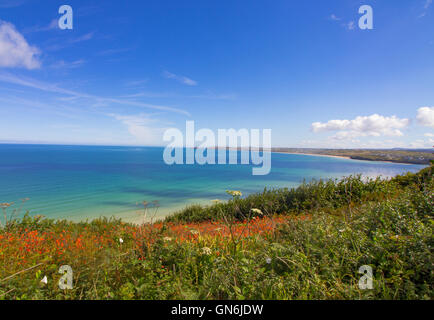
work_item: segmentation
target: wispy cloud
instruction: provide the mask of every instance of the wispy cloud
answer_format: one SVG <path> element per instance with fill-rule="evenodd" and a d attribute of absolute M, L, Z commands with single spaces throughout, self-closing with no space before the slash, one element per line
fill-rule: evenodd
<path fill-rule="evenodd" d="M 99 5 L 99 6 L 90 5 L 88 6 L 83 6 L 78 8 L 77 11 L 77 16 L 79 17 L 83 17 L 91 15 L 99 14 L 104 11 L 104 9 L 103 7 Z"/>
<path fill-rule="evenodd" d="M 331 14 L 329 18 L 331 20 L 335 21 L 339 21 L 342 19 L 338 17 L 334 14 Z"/>
<path fill-rule="evenodd" d="M 81 59 L 73 61 L 69 62 L 66 62 L 63 60 L 58 61 L 52 64 L 51 67 L 51 68 L 58 69 L 70 69 L 77 68 L 85 64 L 86 62 L 85 60 Z"/>
<path fill-rule="evenodd" d="M 198 83 L 195 81 L 191 79 L 184 76 L 180 76 L 167 71 L 163 71 L 163 76 L 169 79 L 172 79 L 177 80 L 177 81 L 186 85 L 192 86 L 196 86 Z"/>
<path fill-rule="evenodd" d="M 87 95 L 82 94 L 70 90 L 61 88 L 56 85 L 38 81 L 30 78 L 20 77 L 14 75 L 10 73 L 0 73 L 0 81 L 13 84 L 18 85 L 25 87 L 41 90 L 47 92 L 69 95 L 73 96 L 90 97 Z"/>
<path fill-rule="evenodd" d="M 133 80 L 127 81 L 123 84 L 127 87 L 137 87 L 142 86 L 148 82 L 150 80 L 148 79 L 142 79 L 138 80 Z"/>
<path fill-rule="evenodd" d="M 58 19 L 53 19 L 48 25 L 44 26 L 34 26 L 23 30 L 23 33 L 27 34 L 28 33 L 44 32 L 58 29 Z"/>
<path fill-rule="evenodd" d="M 94 32 L 90 32 L 76 38 L 72 38 L 66 41 L 65 40 L 59 41 L 55 44 L 50 46 L 47 46 L 46 49 L 48 51 L 55 51 L 63 49 L 75 44 L 93 39 L 94 35 Z"/>
<path fill-rule="evenodd" d="M 346 22 L 342 22 L 343 19 L 339 17 L 335 14 L 331 14 L 328 18 L 331 21 L 335 22 L 339 22 L 339 24 L 344 28 L 351 31 L 355 29 L 355 22 L 353 21 Z"/>
<path fill-rule="evenodd" d="M 426 16 L 426 15 L 428 11 L 428 10 L 432 4 L 433 2 L 433 0 L 426 0 L 424 4 L 423 9 L 424 10 L 418 17 L 418 18 L 422 18 L 422 17 Z"/>
<path fill-rule="evenodd" d="M 90 32 L 88 33 L 83 35 L 77 38 L 72 39 L 68 42 L 72 43 L 76 43 L 90 40 L 93 38 L 94 35 L 94 32 Z"/>
<path fill-rule="evenodd" d="M 138 92 L 130 94 L 124 95 L 121 97 L 126 98 L 137 98 L 141 97 L 152 98 L 169 98 L 192 99 L 198 99 L 219 100 L 234 100 L 237 96 L 234 94 L 216 94 L 211 92 L 207 92 L 199 94 L 193 95 L 185 95 L 169 92 L 157 92 L 141 91 L 143 92 Z"/>
<path fill-rule="evenodd" d="M 346 29 L 350 30 L 354 30 L 355 28 L 355 22 L 353 21 L 351 21 L 344 25 L 346 27 Z"/>
<path fill-rule="evenodd" d="M 18 108 L 24 107 L 33 109 L 37 109 L 48 112 L 51 115 L 55 115 L 60 116 L 63 118 L 70 118 L 75 119 L 79 117 L 83 112 L 83 110 L 78 110 L 72 107 L 68 106 L 63 103 L 55 102 L 57 101 L 52 102 L 48 101 L 44 102 L 38 101 L 34 99 L 28 99 L 20 97 L 12 96 L 1 96 L 0 101 L 3 106 L 8 106 Z"/>
<path fill-rule="evenodd" d="M 162 139 L 164 132 L 167 128 L 162 126 L 159 119 L 153 118 L 153 115 L 141 113 L 136 115 L 121 115 L 112 113 L 107 115 L 119 121 L 126 126 L 129 133 L 134 137 L 134 141 L 131 142 L 131 144 L 137 144 L 150 146 L 154 146 L 163 145 L 163 141 Z"/>
<path fill-rule="evenodd" d="M 104 50 L 98 52 L 96 55 L 103 56 L 111 55 L 116 54 L 127 52 L 132 50 L 132 48 L 114 48 L 110 49 Z"/>
<path fill-rule="evenodd" d="M 40 51 L 37 47 L 29 45 L 23 35 L 18 32 L 13 24 L 6 22 L 0 20 L 0 67 L 7 67 L 12 68 L 19 67 L 29 69 L 35 69 L 40 67 L 41 63 L 39 59 Z"/>
<path fill-rule="evenodd" d="M 0 81 L 13 84 L 49 92 L 80 98 L 85 99 L 89 99 L 93 101 L 93 103 L 109 103 L 121 105 L 126 106 L 132 106 L 144 108 L 148 108 L 157 110 L 168 111 L 186 115 L 190 116 L 190 113 L 184 110 L 167 106 L 163 106 L 150 104 L 138 101 L 134 101 L 126 99 L 120 99 L 98 96 L 84 93 L 63 88 L 49 83 L 37 81 L 33 79 L 20 77 L 13 75 L 9 73 L 0 73 Z"/>
<path fill-rule="evenodd" d="M 17 7 L 22 5 L 26 3 L 28 1 L 26 0 L 2 0 L 0 3 L 0 8 L 8 8 Z"/>

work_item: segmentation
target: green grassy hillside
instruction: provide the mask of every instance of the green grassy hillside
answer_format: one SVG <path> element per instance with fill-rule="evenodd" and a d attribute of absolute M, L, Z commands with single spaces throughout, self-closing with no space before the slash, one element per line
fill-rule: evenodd
<path fill-rule="evenodd" d="M 433 299 L 433 228 L 434 198 L 433 165 L 417 173 L 398 176 L 390 180 L 364 180 L 360 177 L 349 177 L 340 181 L 318 181 L 305 184 L 296 189 L 269 190 L 243 198 L 239 192 L 229 192 L 234 196 L 232 200 L 207 206 L 191 206 L 169 217 L 165 221 L 141 226 L 127 224 L 117 220 L 102 219 L 85 223 L 45 220 L 40 217 L 9 221 L 0 228 L 0 299 Z M 70 265 L 73 271 L 72 289 L 60 289 L 58 283 L 61 276 L 58 269 L 63 265 Z M 373 273 L 373 289 L 359 288 L 360 266 L 371 266 Z M 1 204 L 7 217 L 13 209 L 12 204 Z"/>

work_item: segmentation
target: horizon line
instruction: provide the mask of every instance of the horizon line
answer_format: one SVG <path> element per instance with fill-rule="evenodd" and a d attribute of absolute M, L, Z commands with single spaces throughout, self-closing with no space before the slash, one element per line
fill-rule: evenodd
<path fill-rule="evenodd" d="M 0 145 L 40 145 L 63 146 L 83 146 L 106 147 L 140 147 L 147 148 L 151 147 L 156 148 L 162 148 L 167 147 L 164 145 L 133 145 L 111 144 L 96 144 L 88 143 L 90 144 L 82 143 L 66 143 L 44 142 L 35 142 L 13 141 L 10 142 L 6 141 L 0 141 Z M 325 150 L 397 150 L 395 149 L 404 150 L 430 150 L 434 148 L 404 148 L 400 147 L 384 148 L 331 148 L 309 147 L 271 147 L 271 149 L 292 149 Z M 236 150 L 248 147 L 238 147 L 238 145 Z M 214 148 L 219 149 L 215 146 L 213 147 L 206 147 L 209 148 Z M 234 148 L 232 147 L 228 146 L 225 148 Z M 195 150 L 199 147 L 194 147 Z M 250 145 L 249 149 L 253 147 Z M 182 148 L 188 148 L 183 146 Z"/>

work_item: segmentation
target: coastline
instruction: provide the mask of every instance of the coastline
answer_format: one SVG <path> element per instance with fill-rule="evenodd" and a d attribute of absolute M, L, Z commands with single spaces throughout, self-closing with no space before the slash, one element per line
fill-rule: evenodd
<path fill-rule="evenodd" d="M 281 151 L 277 152 L 273 152 L 271 153 L 284 154 L 302 155 L 313 156 L 325 157 L 336 158 L 340 158 L 344 159 L 357 160 L 355 159 L 350 158 L 352 157 L 344 156 L 328 155 L 322 154 L 303 153 L 283 152 L 280 152 Z M 366 161 L 368 160 L 363 160 Z"/>
<path fill-rule="evenodd" d="M 353 160 L 369 162 L 377 162 L 390 163 L 406 165 L 416 165 L 429 166 L 429 164 L 423 165 L 425 164 L 410 163 L 406 162 L 402 162 L 386 160 L 377 160 L 359 159 L 355 159 L 348 156 L 343 156 L 329 155 L 323 154 L 303 153 L 284 152 L 278 151 L 280 152 L 273 152 L 271 153 L 284 154 L 300 155 L 315 156 L 323 157 L 338 158 L 350 160 Z"/>

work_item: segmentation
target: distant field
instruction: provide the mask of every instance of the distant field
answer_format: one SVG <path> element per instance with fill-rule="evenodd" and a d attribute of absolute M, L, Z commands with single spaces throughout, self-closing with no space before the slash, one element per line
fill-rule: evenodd
<path fill-rule="evenodd" d="M 304 154 L 325 155 L 347 157 L 353 159 L 373 161 L 387 161 L 400 163 L 419 164 L 429 164 L 430 160 L 434 160 L 434 150 L 432 149 L 411 150 L 371 149 L 322 149 L 300 148 L 272 148 L 272 152 L 295 153 Z"/>

